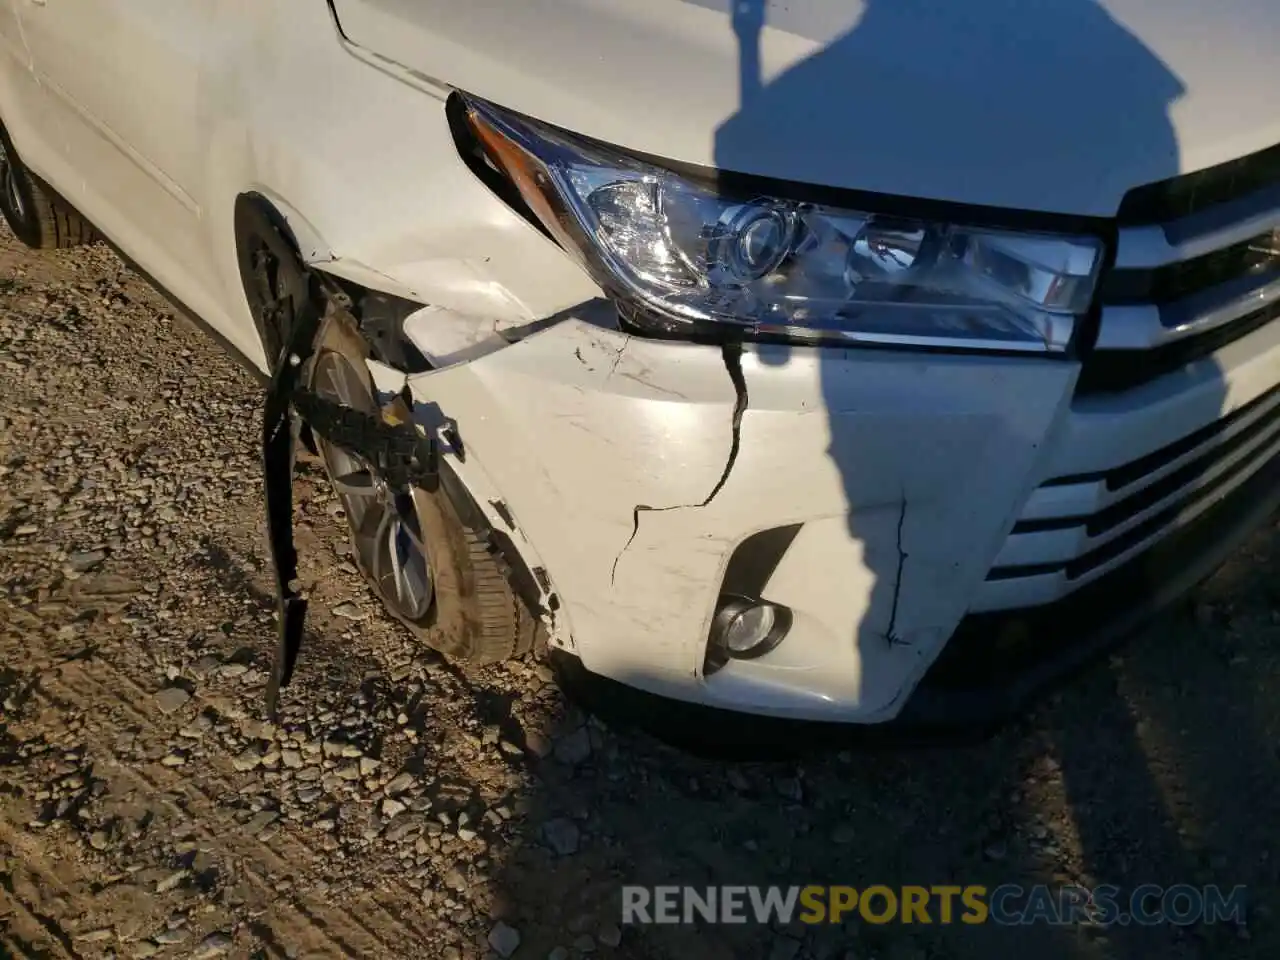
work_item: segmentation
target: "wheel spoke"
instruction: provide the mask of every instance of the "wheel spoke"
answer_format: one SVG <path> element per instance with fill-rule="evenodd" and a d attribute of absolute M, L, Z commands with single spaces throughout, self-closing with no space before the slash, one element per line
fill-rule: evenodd
<path fill-rule="evenodd" d="M 401 527 L 406 537 L 423 558 L 424 562 L 428 556 L 426 546 L 414 524 L 403 520 L 401 520 Z"/>
<path fill-rule="evenodd" d="M 378 523 L 375 531 L 370 539 L 373 555 L 372 566 L 372 574 L 374 582 L 380 584 L 383 576 L 382 563 L 382 547 L 385 542 L 386 531 L 393 518 L 392 512 L 385 505 L 378 503 L 375 508 L 378 514 Z"/>
<path fill-rule="evenodd" d="M 400 516 L 399 529 L 404 535 L 404 540 L 400 541 L 405 547 L 402 576 L 404 581 L 404 593 L 411 616 L 415 619 L 424 613 L 432 592 L 430 568 L 425 550 L 413 529 L 412 517 Z"/>
<path fill-rule="evenodd" d="M 376 492 L 372 475 L 368 470 L 358 469 L 333 478 L 332 483 L 334 489 L 338 494 L 350 497 L 367 498 L 375 496 Z"/>
<path fill-rule="evenodd" d="M 334 490 L 346 509 L 353 540 L 364 570 L 389 606 L 401 615 L 413 619 L 421 617 L 433 594 L 430 558 L 411 498 L 388 491 L 384 482 L 360 456 L 324 441 L 321 449 Z M 378 396 L 363 362 L 328 347 L 318 354 L 312 380 L 316 392 L 341 405 L 376 414 Z M 394 586 L 385 583 L 388 575 L 394 582 Z"/>
<path fill-rule="evenodd" d="M 392 566 L 392 574 L 395 584 L 396 597 L 401 603 L 402 607 L 408 606 L 407 602 L 413 598 L 405 596 L 408 585 L 406 581 L 406 570 L 401 560 L 398 532 L 403 528 L 403 523 L 397 515 L 391 522 L 386 541 Z"/>
<path fill-rule="evenodd" d="M 390 512 L 386 504 L 376 498 L 372 498 L 366 502 L 354 533 L 356 537 L 364 540 L 375 541 L 383 534 L 385 525 L 389 522 Z"/>

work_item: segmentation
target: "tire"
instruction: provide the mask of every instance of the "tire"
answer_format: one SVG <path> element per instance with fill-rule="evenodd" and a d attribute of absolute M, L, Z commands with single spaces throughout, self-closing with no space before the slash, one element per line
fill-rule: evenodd
<path fill-rule="evenodd" d="M 91 242 L 94 238 L 93 230 L 79 214 L 54 195 L 39 179 L 27 169 L 18 156 L 6 131 L 0 126 L 0 210 L 13 233 L 28 247 L 45 250 L 68 248 Z"/>
<path fill-rule="evenodd" d="M 354 512 L 348 505 L 352 550 L 358 568 L 387 611 L 422 642 L 452 660 L 480 665 L 505 661 L 527 655 L 540 641 L 540 626 L 511 587 L 500 552 L 484 538 L 463 524 L 443 485 L 433 493 L 416 487 L 411 493 L 412 509 L 418 532 L 429 559 L 432 588 L 432 603 L 422 616 L 406 614 L 388 584 L 388 576 L 373 567 L 361 543 Z M 308 385 L 323 392 L 324 385 L 316 382 L 316 374 L 337 358 L 362 369 L 370 348 L 344 315 L 331 314 L 324 322 L 308 372 Z M 333 468 L 341 453 L 319 438 L 317 444 L 327 474 L 336 492 L 340 484 Z M 392 406 L 392 413 L 408 418 L 408 410 L 399 398 Z M 376 396 L 369 377 L 370 396 Z"/>
<path fill-rule="evenodd" d="M 335 468 L 356 458 L 316 437 L 316 446 L 331 484 L 346 508 L 353 556 L 360 571 L 389 614 L 405 626 L 423 644 L 458 662 L 489 664 L 523 656 L 544 642 L 542 627 L 511 588 L 500 552 L 483 536 L 467 528 L 442 486 L 435 492 L 413 489 L 410 504 L 402 505 L 415 522 L 417 534 L 429 559 L 431 590 L 429 606 L 410 615 L 391 593 L 384 574 L 374 569 L 362 548 L 354 509 L 341 492 Z M 279 219 L 256 199 L 241 197 L 235 211 L 242 282 L 268 358 L 277 360 L 287 339 L 289 320 L 303 297 L 316 295 L 307 270 Z M 360 382 L 354 396 L 339 399 L 377 412 L 376 394 L 365 362 L 370 350 L 348 313 L 331 310 L 323 323 L 305 373 L 307 386 L 324 392 L 323 373 L 339 363 L 353 369 Z M 392 412 L 406 418 L 410 415 L 402 400 L 395 401 Z"/>

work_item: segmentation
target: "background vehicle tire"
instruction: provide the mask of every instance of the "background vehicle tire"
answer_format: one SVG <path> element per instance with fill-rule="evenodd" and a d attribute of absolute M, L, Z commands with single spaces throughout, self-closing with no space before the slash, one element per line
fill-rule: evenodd
<path fill-rule="evenodd" d="M 397 495 L 358 457 L 316 438 L 316 447 L 329 478 L 345 507 L 356 564 L 388 611 L 426 645 L 454 660 L 480 664 L 493 663 L 525 655 L 544 639 L 541 625 L 511 588 L 500 553 L 487 540 L 463 524 L 443 488 L 433 493 L 416 488 L 410 495 Z M 287 339 L 289 322 L 304 297 L 319 296 L 291 241 L 272 213 L 250 198 L 241 197 L 235 212 L 242 282 L 268 358 L 275 363 Z M 305 374 L 307 385 L 331 399 L 370 412 L 379 412 L 378 396 L 366 363 L 370 348 L 347 313 L 332 312 L 324 321 Z M 386 409 L 389 415 L 408 418 L 409 410 L 399 398 Z M 409 547 L 421 554 L 421 562 L 409 554 Z"/>
<path fill-rule="evenodd" d="M 93 241 L 93 230 L 79 214 L 53 195 L 44 184 L 27 169 L 18 156 L 6 131 L 0 126 L 0 210 L 14 234 L 27 246 L 37 249 L 54 249 L 72 247 Z"/>

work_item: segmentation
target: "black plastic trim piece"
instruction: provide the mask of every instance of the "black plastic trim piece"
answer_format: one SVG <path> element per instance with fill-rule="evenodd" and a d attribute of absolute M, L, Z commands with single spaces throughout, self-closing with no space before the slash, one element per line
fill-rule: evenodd
<path fill-rule="evenodd" d="M 1149 485 L 1093 514 L 1020 521 L 1013 527 L 1012 534 L 1039 532 L 1085 526 L 1090 537 L 1101 534 L 1195 481 L 1229 454 L 1265 434 L 1275 434 L 1280 418 L 1280 407 L 1269 411 L 1235 435 Z M 1168 448 L 1105 475 L 1108 489 L 1120 489 L 1201 444 L 1263 401 L 1276 399 L 1278 387 L 1210 426 L 1215 429 L 1198 431 Z"/>
<path fill-rule="evenodd" d="M 1164 223 L 1163 228 L 1169 243 L 1179 244 L 1222 230 L 1265 211 L 1280 208 L 1280 179 L 1262 188 L 1210 206 L 1206 206 L 1182 218 Z M 1280 178 L 1280 167 L 1275 174 Z"/>
<path fill-rule="evenodd" d="M 1159 226 L 1171 244 L 1186 242 L 1280 205 L 1280 149 L 1279 145 L 1213 167 L 1135 188 L 1123 198 L 1115 228 Z M 1178 319 L 1174 314 L 1203 307 L 1217 295 L 1214 286 L 1276 273 L 1275 258 L 1251 249 L 1258 237 L 1199 258 L 1151 271 L 1122 271 L 1105 273 L 1099 302 L 1167 304 L 1172 312 L 1165 322 L 1172 323 Z M 1099 351 L 1087 357 L 1077 385 L 1077 395 L 1125 392 L 1186 367 L 1274 320 L 1280 313 L 1275 306 L 1259 310 L 1222 327 L 1153 349 Z"/>
<path fill-rule="evenodd" d="M 1135 460 L 1101 474 L 1079 478 L 1067 478 L 1062 482 L 1078 482 L 1082 479 L 1104 479 L 1109 490 L 1119 490 L 1162 466 L 1200 446 L 1235 423 L 1262 407 L 1280 401 L 1280 386 L 1276 386 L 1222 418 L 1204 426 L 1176 442 Z"/>
<path fill-rule="evenodd" d="M 761 597 L 770 578 L 801 529 L 802 524 L 792 524 L 760 531 L 745 538 L 734 551 L 728 563 L 722 584 L 722 593 L 748 597 Z"/>
<path fill-rule="evenodd" d="M 269 718 L 276 718 L 280 691 L 291 682 L 303 641 L 308 600 L 296 587 L 298 556 L 293 535 L 293 484 L 297 431 L 302 419 L 293 417 L 290 398 L 297 386 L 301 365 L 290 363 L 290 355 L 308 356 L 322 321 L 314 306 L 306 297 L 298 304 L 280 354 L 275 360 L 272 377 L 264 398 L 261 443 L 265 507 L 277 605 L 277 643 L 266 693 L 266 708 Z"/>
<path fill-rule="evenodd" d="M 1112 271 L 1104 280 L 1101 293 L 1104 305 L 1170 305 L 1184 313 L 1193 312 L 1209 304 L 1226 300 L 1238 289 L 1255 288 L 1280 278 L 1280 256 L 1262 247 L 1271 243 L 1271 232 L 1269 231 L 1196 258 L 1148 270 L 1132 269 Z"/>
<path fill-rule="evenodd" d="M 1141 186 L 1130 191 L 1122 201 L 1118 215 L 1120 223 L 1125 226 L 1172 224 L 1222 204 L 1246 197 L 1255 191 L 1264 191 L 1280 182 L 1280 144 L 1206 169 Z"/>
<path fill-rule="evenodd" d="M 1066 563 L 1054 563 L 993 567 L 987 575 L 987 581 L 1004 580 L 1062 572 L 1071 580 L 1078 579 L 1100 566 L 1105 564 L 1158 533 L 1161 529 L 1177 523 L 1180 517 L 1198 505 L 1215 497 L 1219 488 L 1241 474 L 1253 469 L 1264 469 L 1257 464 L 1276 446 L 1274 441 L 1253 456 L 1245 458 L 1230 467 L 1214 485 L 1193 492 L 1185 499 L 1172 504 L 1116 537 Z"/>

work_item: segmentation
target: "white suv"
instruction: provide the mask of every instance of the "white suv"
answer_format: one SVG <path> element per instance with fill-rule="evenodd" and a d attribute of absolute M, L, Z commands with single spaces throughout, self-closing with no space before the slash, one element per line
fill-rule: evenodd
<path fill-rule="evenodd" d="M 394 614 L 446 653 L 484 661 L 520 654 L 541 637 L 594 673 L 690 703 L 775 716 L 875 724 L 1000 716 L 1203 577 L 1280 499 L 1280 84 L 1276 82 L 1280 5 L 1273 0 L 853 0 L 0 0 L 1 207 L 17 235 L 34 246 L 61 246 L 101 234 L 261 374 L 300 378 L 299 393 L 426 439 L 439 483 L 407 479 L 351 435 L 318 428 L 320 452 L 347 507 L 362 567 Z"/>

